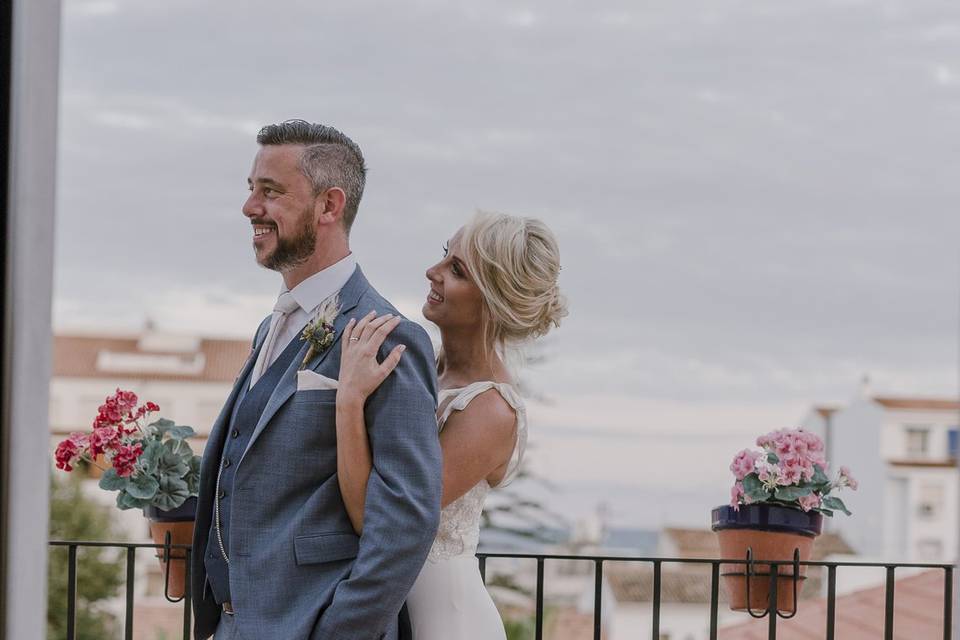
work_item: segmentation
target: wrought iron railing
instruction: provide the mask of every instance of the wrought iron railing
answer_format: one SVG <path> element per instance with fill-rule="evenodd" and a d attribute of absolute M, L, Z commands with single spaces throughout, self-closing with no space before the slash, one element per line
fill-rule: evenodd
<path fill-rule="evenodd" d="M 796 557 L 791 561 L 770 561 L 750 558 L 723 559 L 639 557 L 478 552 L 480 574 L 486 582 L 487 559 L 507 559 L 528 560 L 536 562 L 535 613 L 535 640 L 543 640 L 544 626 L 544 612 L 545 562 L 550 561 L 584 561 L 593 563 L 594 581 L 593 640 L 602 640 L 604 563 L 638 563 L 652 568 L 652 626 L 649 637 L 659 640 L 661 632 L 660 624 L 663 565 L 698 565 L 710 568 L 709 639 L 715 640 L 718 636 L 721 566 L 726 565 L 744 565 L 745 585 L 750 585 L 754 578 L 769 576 L 768 606 L 764 611 L 751 610 L 750 615 L 756 618 L 767 618 L 768 640 L 777 640 L 778 619 L 793 617 L 778 610 L 778 588 L 785 575 L 780 573 L 780 567 L 792 567 L 792 585 L 796 607 L 802 607 L 803 601 L 797 599 L 797 578 L 800 566 L 825 568 L 827 575 L 827 607 L 824 631 L 825 640 L 836 640 L 837 571 L 843 567 L 877 568 L 885 571 L 885 593 L 884 640 L 893 640 L 896 587 L 896 570 L 901 569 L 935 569 L 943 572 L 943 640 L 951 640 L 953 605 L 953 564 L 801 561 Z M 178 598 L 171 597 L 168 590 L 170 561 L 165 563 L 167 573 L 164 577 L 165 598 L 172 603 L 183 602 L 183 639 L 189 640 L 191 636 L 190 577 L 190 547 L 185 545 L 171 545 L 168 536 L 166 544 L 66 541 L 51 541 L 49 545 L 68 548 L 68 567 L 67 640 L 74 640 L 76 636 L 77 578 L 77 550 L 83 547 L 115 548 L 126 551 L 126 578 L 124 640 L 133 640 L 136 549 L 156 549 L 159 558 L 169 559 L 173 549 L 183 549 L 186 554 L 187 579 L 185 596 Z M 764 566 L 762 572 L 755 568 L 760 565 Z M 638 630 L 637 637 L 642 637 L 642 631 Z"/>
<path fill-rule="evenodd" d="M 801 561 L 796 557 L 790 561 L 769 561 L 748 557 L 741 559 L 715 559 L 602 556 L 501 553 L 479 553 L 480 570 L 486 582 L 486 561 L 490 558 L 511 558 L 536 560 L 537 568 L 535 610 L 535 640 L 543 640 L 544 614 L 544 566 L 546 560 L 586 560 L 594 563 L 593 639 L 602 639 L 602 593 L 604 564 L 611 562 L 642 563 L 653 567 L 652 624 L 649 636 L 654 640 L 660 640 L 662 567 L 666 564 L 697 565 L 710 566 L 710 589 L 709 640 L 716 640 L 718 635 L 721 565 L 744 565 L 745 584 L 749 587 L 754 578 L 769 575 L 768 606 L 764 611 L 748 611 L 753 618 L 768 618 L 768 640 L 777 640 L 778 618 L 789 618 L 796 614 L 785 614 L 778 611 L 778 584 L 785 576 L 779 574 L 781 566 L 794 566 L 792 584 L 797 610 L 803 603 L 797 600 L 797 579 L 799 566 L 822 567 L 827 570 L 827 610 L 824 631 L 824 640 L 836 640 L 837 569 L 841 567 L 869 567 L 885 569 L 885 597 L 884 640 L 894 640 L 895 573 L 897 569 L 935 569 L 944 571 L 943 624 L 943 640 L 951 640 L 953 603 L 953 565 L 944 564 Z M 754 569 L 758 565 L 764 566 L 764 573 Z"/>
<path fill-rule="evenodd" d="M 77 572 L 79 548 L 109 548 L 125 550 L 125 567 L 126 571 L 125 588 L 124 640 L 132 640 L 133 634 L 136 564 L 136 550 L 141 549 L 155 549 L 158 557 L 164 561 L 164 597 L 171 603 L 183 602 L 183 640 L 191 639 L 191 628 L 190 569 L 191 547 L 187 545 L 174 545 L 170 543 L 170 534 L 166 533 L 166 544 L 74 541 L 49 541 L 51 547 L 66 547 L 68 551 L 66 640 L 74 640 L 77 636 Z M 184 561 L 186 566 L 185 594 L 177 599 L 169 594 L 169 575 L 173 550 L 184 550 L 185 558 L 174 558 L 178 561 Z"/>

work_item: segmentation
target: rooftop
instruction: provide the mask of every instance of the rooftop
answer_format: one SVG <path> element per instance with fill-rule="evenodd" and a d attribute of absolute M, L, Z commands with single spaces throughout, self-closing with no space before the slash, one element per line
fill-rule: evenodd
<path fill-rule="evenodd" d="M 896 580 L 894 613 L 895 637 L 915 640 L 939 638 L 943 636 L 944 570 L 934 569 Z M 873 640 L 884 637 L 885 588 L 881 586 L 854 592 L 836 599 L 835 636 L 844 640 Z M 802 602 L 795 618 L 778 622 L 777 635 L 778 640 L 822 640 L 825 632 L 827 603 L 826 597 Z M 720 640 L 766 640 L 768 636 L 768 619 L 749 621 L 720 629 L 718 635 Z"/>
<path fill-rule="evenodd" d="M 937 398 L 905 397 L 885 396 L 876 396 L 872 399 L 882 406 L 889 409 L 916 410 L 960 411 L 960 400 L 955 399 Z"/>
<path fill-rule="evenodd" d="M 96 335 L 55 335 L 53 342 L 53 377 L 108 379 L 129 377 L 144 380 L 232 383 L 251 352 L 250 340 L 217 339 L 181 336 L 167 336 L 151 333 L 138 336 L 123 337 Z"/>

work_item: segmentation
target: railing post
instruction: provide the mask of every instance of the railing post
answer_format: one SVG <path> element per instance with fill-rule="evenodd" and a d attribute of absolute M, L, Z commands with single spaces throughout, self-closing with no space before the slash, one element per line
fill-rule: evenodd
<path fill-rule="evenodd" d="M 951 640 L 952 620 L 953 590 L 953 571 L 950 566 L 945 569 L 944 594 L 944 625 L 943 634 L 944 640 Z"/>
<path fill-rule="evenodd" d="M 894 623 L 895 583 L 895 566 L 886 566 L 886 577 L 885 596 L 886 594 L 885 611 L 884 636 L 885 640 L 894 640 L 894 631 L 893 627 Z"/>
<path fill-rule="evenodd" d="M 602 630 L 602 593 L 603 571 L 603 560 L 598 558 L 595 563 L 594 625 L 594 640 L 601 640 Z"/>
<path fill-rule="evenodd" d="M 826 633 L 826 640 L 834 640 L 835 636 L 836 590 L 836 573 L 837 567 L 833 565 L 828 567 L 828 585 L 827 608 Z"/>
<path fill-rule="evenodd" d="M 125 632 L 124 636 L 125 640 L 133 640 L 134 594 L 136 547 L 131 546 L 127 547 L 126 562 L 126 586 L 125 609 Z"/>
<path fill-rule="evenodd" d="M 777 623 L 779 615 L 778 606 L 778 575 L 779 565 L 775 564 L 770 565 L 770 583 L 768 605 L 768 614 L 769 618 L 768 625 L 768 640 L 776 640 L 777 630 Z"/>
<path fill-rule="evenodd" d="M 658 560 L 654 562 L 653 589 L 653 603 L 652 640 L 659 640 L 660 636 L 660 620 L 661 598 L 661 562 Z"/>
<path fill-rule="evenodd" d="M 718 628 L 719 585 L 719 580 L 720 564 L 713 561 L 711 573 L 711 598 L 710 621 L 710 640 L 717 640 Z"/>
<path fill-rule="evenodd" d="M 537 575 L 536 598 L 535 638 L 538 640 L 543 640 L 543 600 L 544 578 L 544 557 L 537 557 Z"/>
<path fill-rule="evenodd" d="M 75 640 L 76 630 L 76 609 L 77 587 L 77 545 L 70 545 L 68 548 L 68 586 L 67 621 L 66 640 Z"/>

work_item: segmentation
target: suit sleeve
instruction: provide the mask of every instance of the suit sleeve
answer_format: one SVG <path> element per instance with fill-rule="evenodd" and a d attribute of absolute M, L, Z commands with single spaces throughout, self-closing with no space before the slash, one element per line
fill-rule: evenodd
<path fill-rule="evenodd" d="M 358 554 L 350 576 L 337 586 L 331 605 L 322 614 L 311 640 L 374 640 L 379 638 L 396 619 L 406 597 L 425 561 L 438 529 L 442 484 L 441 456 L 436 417 L 436 381 L 433 348 L 425 331 L 417 324 L 404 320 L 385 341 L 380 354 L 382 358 L 399 343 L 407 346 L 398 366 L 366 403 L 365 416 L 372 452 L 373 465 L 367 487 L 363 527 Z"/>

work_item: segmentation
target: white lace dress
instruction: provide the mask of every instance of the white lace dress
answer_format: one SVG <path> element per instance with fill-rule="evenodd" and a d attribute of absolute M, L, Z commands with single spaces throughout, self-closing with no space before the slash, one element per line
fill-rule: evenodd
<path fill-rule="evenodd" d="M 414 640 L 505 640 L 503 622 L 481 579 L 476 555 L 483 505 L 492 486 L 484 480 L 442 510 L 438 534 L 426 562 L 407 599 Z M 517 441 L 504 479 L 496 486 L 503 486 L 516 475 L 526 444 L 526 413 L 522 400 L 510 385 L 482 380 L 460 389 L 442 390 L 439 397 L 438 422 L 440 431 L 453 411 L 462 410 L 479 394 L 495 388 L 517 414 Z"/>

